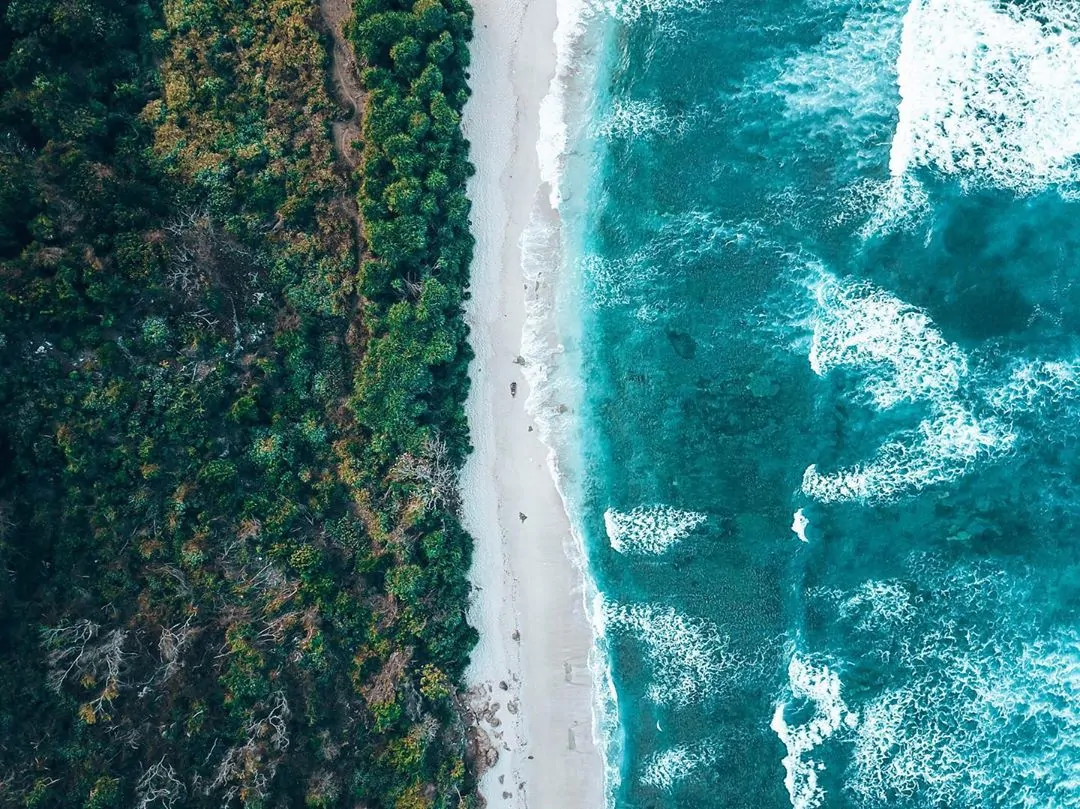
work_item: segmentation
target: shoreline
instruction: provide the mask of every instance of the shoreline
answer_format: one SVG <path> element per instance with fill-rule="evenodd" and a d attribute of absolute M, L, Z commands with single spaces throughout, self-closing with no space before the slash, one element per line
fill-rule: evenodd
<path fill-rule="evenodd" d="M 494 763 L 488 749 L 480 752 L 490 765 L 481 777 L 480 792 L 489 807 L 512 809 L 601 809 L 604 804 L 604 762 L 594 739 L 594 690 L 589 663 L 594 636 L 586 614 L 583 576 L 565 507 L 549 467 L 550 450 L 541 440 L 541 429 L 526 405 L 532 391 L 522 366 L 523 334 L 528 317 L 520 240 L 543 196 L 537 147 L 541 106 L 555 71 L 556 0 L 474 0 L 471 84 L 473 94 L 464 111 L 463 127 L 477 172 L 469 184 L 476 249 L 466 316 L 476 357 L 470 369 L 472 383 L 467 408 L 474 449 L 462 473 L 464 524 L 476 540 L 470 578 L 475 588 L 468 618 L 481 634 L 466 675 L 475 728 L 499 755 Z"/>

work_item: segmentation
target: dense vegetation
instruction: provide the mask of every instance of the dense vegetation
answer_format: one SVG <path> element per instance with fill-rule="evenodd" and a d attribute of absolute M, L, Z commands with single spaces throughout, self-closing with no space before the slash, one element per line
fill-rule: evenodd
<path fill-rule="evenodd" d="M 0 805 L 35 807 L 468 807 L 473 802 L 458 692 L 475 633 L 465 622 L 471 542 L 457 521 L 455 473 L 469 447 L 463 411 L 469 357 L 461 311 L 472 247 L 464 183 L 471 170 L 458 122 L 466 88 L 471 12 L 465 0 L 358 0 L 348 29 L 368 95 L 356 168 L 335 154 L 331 123 L 346 116 L 330 82 L 330 37 L 315 5 L 299 0 L 0 0 Z"/>

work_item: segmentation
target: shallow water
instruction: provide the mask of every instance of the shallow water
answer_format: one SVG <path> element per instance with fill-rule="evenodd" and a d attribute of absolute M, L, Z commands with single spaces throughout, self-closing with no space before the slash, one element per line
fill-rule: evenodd
<path fill-rule="evenodd" d="M 988 0 L 613 3 L 586 12 L 592 45 L 578 53 L 593 66 L 562 182 L 566 299 L 576 301 L 575 361 L 581 392 L 574 451 L 559 458 L 577 484 L 572 504 L 599 594 L 593 612 L 617 697 L 618 728 L 607 728 L 615 807 L 1006 807 L 1080 806 L 1080 555 L 1077 551 L 1080 414 L 1080 264 L 1080 17 L 1077 3 L 1011 3 Z"/>

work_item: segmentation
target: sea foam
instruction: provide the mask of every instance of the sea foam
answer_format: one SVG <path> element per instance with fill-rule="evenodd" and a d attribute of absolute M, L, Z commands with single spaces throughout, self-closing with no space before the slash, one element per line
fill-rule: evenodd
<path fill-rule="evenodd" d="M 663 750 L 650 756 L 645 762 L 640 779 L 643 784 L 666 791 L 694 775 L 696 771 L 714 766 L 718 759 L 717 743 L 713 742 L 704 742 L 693 744 L 683 744 Z"/>
<path fill-rule="evenodd" d="M 729 639 L 712 623 L 685 615 L 667 606 L 646 603 L 624 604 L 598 597 L 600 601 L 594 611 L 598 619 L 598 634 L 606 636 L 610 629 L 617 629 L 627 633 L 642 645 L 652 676 L 646 691 L 647 699 L 658 705 L 684 707 L 713 696 L 725 690 L 737 674 L 739 661 L 731 649 Z"/>
<path fill-rule="evenodd" d="M 761 88 L 748 91 L 774 94 L 783 100 L 787 117 L 792 123 L 791 132 L 802 138 L 828 136 L 848 157 L 854 169 L 860 170 L 885 161 L 897 102 L 896 85 L 896 68 L 904 6 L 903 0 L 883 0 L 851 3 L 840 28 L 825 35 L 820 43 L 772 61 L 763 70 L 763 78 L 751 84 Z"/>
<path fill-rule="evenodd" d="M 883 412 L 902 404 L 923 403 L 930 412 L 913 429 L 899 431 L 883 443 L 869 460 L 823 473 L 816 464 L 810 464 L 803 475 L 802 492 L 822 502 L 887 501 L 962 477 L 973 465 L 1005 455 L 1013 448 L 1016 438 L 1008 423 L 991 415 L 975 415 L 980 403 L 977 386 L 970 378 L 968 357 L 957 345 L 946 340 L 925 312 L 868 283 L 841 280 L 820 269 L 811 288 L 814 306 L 809 322 L 811 333 L 807 359 L 813 372 L 820 377 L 844 368 L 859 381 L 851 396 Z"/>
<path fill-rule="evenodd" d="M 678 214 L 657 217 L 655 234 L 641 245 L 621 256 L 586 254 L 579 259 L 578 267 L 588 289 L 588 302 L 596 310 L 618 307 L 632 307 L 639 312 L 639 319 L 649 321 L 657 319 L 656 290 L 669 274 L 677 273 L 683 268 L 726 251 L 742 250 L 754 244 L 761 227 L 747 223 L 731 224 L 705 211 L 691 210 Z"/>
<path fill-rule="evenodd" d="M 1080 640 L 1073 628 L 1043 627 L 1045 605 L 1026 574 L 1011 573 L 987 562 L 961 564 L 919 553 L 908 560 L 907 579 L 869 580 L 844 595 L 821 591 L 820 596 L 836 607 L 841 632 L 870 633 L 870 639 L 842 635 L 841 646 L 851 658 L 844 663 L 852 677 L 870 688 L 845 710 L 817 711 L 833 718 L 822 722 L 825 738 L 840 727 L 835 717 L 857 716 L 844 740 L 850 755 L 843 786 L 855 805 L 869 807 L 1049 807 L 1075 806 L 1080 780 Z M 826 702 L 837 705 L 840 687 L 821 674 L 816 680 Z M 816 770 L 795 781 L 794 797 L 814 794 Z M 811 738 L 802 747 L 821 743 Z M 790 745 L 789 754 L 802 748 Z"/>
<path fill-rule="evenodd" d="M 858 716 L 847 708 L 841 694 L 841 682 L 838 675 L 826 665 L 796 653 L 791 659 L 788 668 L 788 688 L 790 700 L 799 703 L 809 702 L 814 710 L 812 716 L 800 725 L 789 725 L 785 718 L 792 703 L 785 701 L 778 702 L 770 726 L 785 746 L 786 754 L 782 761 L 785 772 L 785 784 L 793 809 L 815 809 L 824 805 L 825 793 L 819 782 L 819 773 L 825 766 L 821 760 L 809 757 L 810 753 L 842 728 L 852 728 L 858 723 Z"/>
<path fill-rule="evenodd" d="M 799 508 L 794 512 L 791 530 L 797 537 L 801 541 L 805 543 L 808 541 L 806 530 L 809 526 L 809 519 L 805 516 L 803 508 Z"/>
<path fill-rule="evenodd" d="M 539 105 L 539 133 L 536 147 L 541 181 L 548 186 L 548 197 L 551 208 L 558 211 L 563 199 L 562 178 L 574 123 L 570 119 L 569 99 L 574 88 L 590 88 L 592 84 L 585 74 L 599 66 L 587 58 L 582 43 L 597 20 L 614 20 L 625 25 L 633 24 L 643 18 L 653 18 L 661 30 L 671 31 L 675 19 L 682 13 L 705 11 L 714 0 L 559 0 L 556 6 L 558 19 L 554 38 L 556 54 L 555 69 L 547 91 Z M 644 125 L 650 117 L 643 108 L 627 101 L 628 106 L 608 123 L 616 129 Z"/>
<path fill-rule="evenodd" d="M 714 0 L 591 0 L 589 7 L 595 13 L 603 13 L 624 24 L 633 23 L 646 16 L 654 19 L 659 29 L 663 31 L 671 31 L 672 17 L 677 13 L 685 13 L 700 12 L 706 10 Z"/>
<path fill-rule="evenodd" d="M 1038 361 L 1019 361 L 1013 364 L 1007 380 L 989 391 L 987 398 L 991 406 L 1004 417 L 1020 418 L 1029 414 L 1046 415 L 1047 409 L 1058 409 L 1063 405 L 1076 402 L 1080 396 L 1080 360 Z"/>
<path fill-rule="evenodd" d="M 970 411 L 958 404 L 949 403 L 933 418 L 922 421 L 916 430 L 904 433 L 882 445 L 870 461 L 822 474 L 813 463 L 805 470 L 802 482 L 802 492 L 824 503 L 854 500 L 879 502 L 918 492 L 928 487 L 957 480 L 976 464 L 1003 456 L 1013 448 L 1017 436 L 994 420 L 976 420 Z"/>
<path fill-rule="evenodd" d="M 705 514 L 678 509 L 664 505 L 648 507 L 639 506 L 627 512 L 610 509 L 604 513 L 605 528 L 611 546 L 616 552 L 628 554 L 659 555 L 664 553 L 687 536 L 707 519 Z"/>
<path fill-rule="evenodd" d="M 1077 178 L 1076 155 L 1080 154 L 1080 28 L 1075 3 L 1038 1 L 1024 11 L 1016 4 L 991 0 L 913 0 L 904 18 L 897 72 L 900 93 L 899 118 L 891 148 L 890 171 L 895 178 L 917 167 L 928 167 L 970 183 L 988 184 L 1026 195 L 1056 184 L 1072 184 Z"/>
<path fill-rule="evenodd" d="M 889 409 L 902 402 L 925 401 L 946 401 L 955 395 L 968 371 L 967 358 L 956 345 L 946 341 L 925 312 L 870 284 L 842 280 L 823 272 L 811 290 L 816 305 L 811 323 L 812 335 L 808 358 L 813 373 L 823 376 L 838 368 L 856 369 L 864 378 L 862 391 L 877 409 Z"/>
<path fill-rule="evenodd" d="M 857 588 L 854 593 L 841 600 L 838 611 L 841 618 L 852 620 L 859 631 L 892 633 L 910 626 L 914 620 L 919 602 L 917 595 L 899 579 L 882 581 L 876 580 L 866 581 Z"/>
<path fill-rule="evenodd" d="M 670 113 L 658 102 L 636 99 L 618 99 L 613 102 L 610 110 L 596 125 L 593 130 L 594 136 L 604 138 L 627 138 L 650 139 L 657 136 L 667 136 L 678 133 L 684 123 L 684 119 Z"/>

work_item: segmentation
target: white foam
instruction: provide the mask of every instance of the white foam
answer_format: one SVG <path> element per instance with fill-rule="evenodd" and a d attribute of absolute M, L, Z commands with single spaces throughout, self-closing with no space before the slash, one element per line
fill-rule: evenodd
<path fill-rule="evenodd" d="M 620 306 L 629 306 L 658 278 L 658 270 L 656 265 L 649 261 L 645 255 L 640 254 L 624 259 L 609 258 L 597 255 L 588 255 L 581 258 L 580 265 L 581 274 L 590 284 L 589 302 L 592 307 L 598 309 Z"/>
<path fill-rule="evenodd" d="M 838 368 L 857 369 L 865 378 L 863 390 L 875 406 L 884 411 L 902 402 L 947 400 L 958 391 L 961 381 L 969 373 L 966 357 L 956 345 L 946 341 L 925 312 L 870 284 L 841 280 L 822 271 L 812 289 L 816 307 L 811 321 L 812 335 L 808 359 L 813 372 L 821 377 Z"/>
<path fill-rule="evenodd" d="M 614 797 L 622 781 L 620 762 L 623 756 L 623 729 L 621 724 L 617 690 L 614 683 L 609 652 L 605 638 L 604 600 L 591 581 L 587 579 L 587 585 L 592 591 L 592 597 L 587 599 L 587 610 L 595 641 L 589 657 L 589 662 L 593 686 L 593 741 L 603 755 L 606 805 L 613 805 Z"/>
<path fill-rule="evenodd" d="M 590 288 L 589 305 L 595 309 L 635 306 L 637 318 L 645 322 L 654 322 L 660 315 L 658 306 L 641 300 L 655 301 L 657 285 L 663 281 L 662 272 L 678 273 L 678 269 L 721 251 L 742 249 L 753 243 L 752 236 L 759 230 L 756 226 L 744 223 L 737 225 L 726 223 L 707 212 L 692 210 L 675 215 L 662 217 L 653 237 L 632 252 L 619 257 L 594 254 L 582 255 L 577 267 Z"/>
<path fill-rule="evenodd" d="M 802 138 L 827 136 L 839 144 L 854 169 L 861 169 L 884 162 L 892 130 L 894 113 L 898 101 L 896 90 L 896 63 L 899 52 L 901 24 L 905 0 L 880 0 L 876 2 L 851 4 L 839 30 L 829 32 L 816 46 L 804 47 L 766 66 L 766 77 L 760 84 L 762 90 L 784 99 L 786 115 L 796 123 L 793 132 Z"/>
<path fill-rule="evenodd" d="M 558 20 L 554 37 L 556 56 L 555 70 L 546 93 L 539 106 L 539 130 L 537 150 L 541 182 L 548 186 L 551 209 L 558 210 L 563 199 L 561 182 L 571 135 L 571 123 L 568 119 L 569 97 L 575 89 L 590 92 L 594 85 L 586 73 L 600 66 L 593 62 L 583 62 L 581 45 L 592 21 L 611 19 L 630 25 L 646 15 L 661 20 L 673 18 L 675 12 L 705 11 L 713 0 L 557 0 Z M 659 28 L 668 27 L 662 23 Z"/>
<path fill-rule="evenodd" d="M 581 68 L 577 63 L 579 47 L 586 30 L 586 22 L 589 9 L 588 0 L 556 0 L 557 22 L 554 38 L 556 57 L 555 69 L 546 94 L 539 105 L 537 152 L 541 182 L 548 185 L 549 203 L 552 209 L 558 210 L 562 199 L 561 180 L 570 133 L 567 117 L 567 94 Z"/>
<path fill-rule="evenodd" d="M 1050 1 L 1034 4 L 1030 17 L 1013 4 L 991 0 L 914 0 L 905 14 L 897 70 L 900 93 L 899 118 L 890 154 L 890 172 L 898 177 L 917 167 L 929 167 L 977 184 L 989 184 L 1023 194 L 1039 191 L 1051 185 L 1073 183 L 1077 177 L 1074 159 L 1080 152 L 1080 32 L 1075 3 Z"/>
<path fill-rule="evenodd" d="M 1041 631 L 1043 607 L 1028 581 L 986 564 L 951 565 L 931 556 L 915 556 L 908 564 L 911 581 L 865 581 L 849 597 L 836 599 L 842 626 L 889 632 L 889 643 L 845 643 L 845 649 L 861 649 L 859 679 L 881 690 L 859 707 L 845 789 L 857 805 L 866 807 L 947 806 L 956 809 L 987 806 L 1050 809 L 1075 805 L 1080 791 L 1080 638 L 1073 629 Z M 893 652 L 887 668 L 881 668 L 879 652 L 884 645 Z"/>
<path fill-rule="evenodd" d="M 794 514 L 791 529 L 802 542 L 807 543 L 806 529 L 809 525 L 809 519 L 805 516 L 803 508 L 798 508 Z"/>
<path fill-rule="evenodd" d="M 632 23 L 646 16 L 663 19 L 677 12 L 700 12 L 706 10 L 714 0 L 592 0 L 591 7 L 595 12 L 601 12 L 623 23 Z"/>
<path fill-rule="evenodd" d="M 695 771 L 715 765 L 718 758 L 717 745 L 712 742 L 694 744 L 683 744 L 663 750 L 650 756 L 645 762 L 640 780 L 643 784 L 665 791 L 692 776 Z"/>
<path fill-rule="evenodd" d="M 906 173 L 883 180 L 865 181 L 852 187 L 846 202 L 849 207 L 861 212 L 871 211 L 870 216 L 859 229 L 858 234 L 864 240 L 880 235 L 902 231 L 912 231 L 925 220 L 931 209 L 929 196 L 921 183 Z M 926 239 L 931 235 L 928 230 Z"/>
<path fill-rule="evenodd" d="M 810 719 L 800 725 L 790 726 L 784 717 L 790 704 L 784 701 L 778 702 L 770 726 L 785 746 L 787 753 L 782 762 L 785 772 L 785 784 L 793 809 L 815 809 L 824 805 L 825 793 L 819 783 L 819 772 L 825 769 L 823 761 L 807 757 L 812 751 L 842 728 L 852 728 L 858 723 L 858 715 L 848 710 L 841 694 L 841 680 L 827 665 L 816 663 L 796 653 L 791 659 L 788 668 L 788 688 L 791 700 L 812 703 L 813 713 Z"/>
<path fill-rule="evenodd" d="M 1004 418 L 1018 418 L 1033 412 L 1042 413 L 1048 408 L 1056 408 L 1064 403 L 1076 401 L 1080 395 L 1080 360 L 1044 361 L 1022 362 L 1015 364 L 1007 381 L 989 392 L 987 398 L 990 405 Z"/>
<path fill-rule="evenodd" d="M 739 660 L 731 650 L 729 640 L 710 622 L 684 615 L 669 607 L 653 604 L 623 604 L 600 598 L 595 612 L 599 619 L 598 634 L 606 635 L 609 628 L 615 628 L 631 634 L 642 646 L 652 671 L 651 681 L 646 690 L 647 699 L 658 705 L 684 707 L 716 695 L 728 687 L 738 673 Z"/>
<path fill-rule="evenodd" d="M 822 474 L 813 463 L 805 470 L 801 487 L 803 493 L 825 503 L 850 501 L 883 502 L 920 491 L 928 487 L 957 480 L 977 464 L 1003 456 L 1013 448 L 1017 436 L 995 420 L 978 420 L 962 405 L 951 403 L 942 407 L 939 415 L 922 421 L 916 431 L 903 434 L 881 446 L 871 461 Z"/>
<path fill-rule="evenodd" d="M 679 119 L 666 111 L 659 103 L 637 99 L 624 99 L 614 101 L 608 114 L 594 127 L 593 134 L 598 137 L 607 138 L 649 138 L 659 135 L 669 135 L 678 129 Z"/>
<path fill-rule="evenodd" d="M 812 330 L 807 359 L 813 372 L 822 377 L 837 369 L 847 369 L 858 382 L 853 397 L 884 411 L 905 403 L 924 403 L 930 412 L 915 428 L 893 434 L 868 460 L 824 473 L 811 463 L 803 473 L 802 492 L 822 502 L 886 502 L 936 485 L 957 480 L 976 465 L 1001 457 L 1013 449 L 1017 436 L 1009 419 L 992 412 L 983 416 L 979 410 L 982 389 L 970 373 L 968 357 L 957 345 L 946 340 L 925 312 L 868 283 L 841 280 L 818 268 L 811 289 L 814 305 L 808 324 Z"/>
<path fill-rule="evenodd" d="M 687 536 L 707 519 L 705 514 L 678 509 L 664 505 L 647 507 L 640 506 L 626 512 L 610 509 L 604 513 L 605 528 L 612 548 L 619 553 L 653 555 L 661 555 Z"/>
<path fill-rule="evenodd" d="M 859 586 L 854 593 L 840 602 L 838 610 L 840 617 L 846 619 L 854 619 L 856 628 L 864 632 L 896 632 L 911 625 L 916 613 L 917 600 L 907 586 L 897 579 L 883 581 L 869 580 Z"/>

